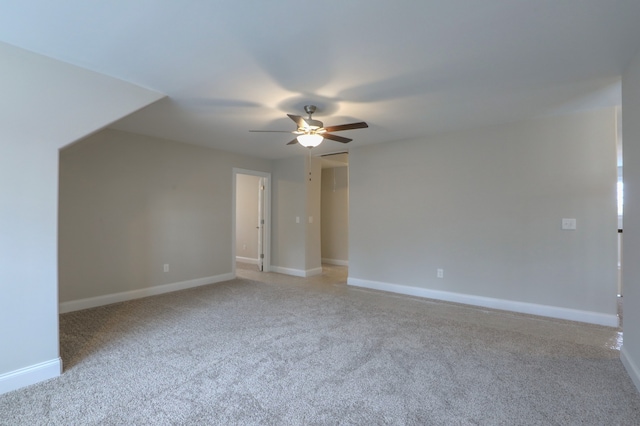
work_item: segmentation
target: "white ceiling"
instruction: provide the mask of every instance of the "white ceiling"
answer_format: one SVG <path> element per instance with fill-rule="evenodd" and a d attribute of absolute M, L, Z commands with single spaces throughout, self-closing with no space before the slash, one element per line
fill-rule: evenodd
<path fill-rule="evenodd" d="M 285 113 L 304 115 L 303 105 L 312 103 L 319 107 L 314 117 L 329 125 L 365 120 L 371 128 L 338 133 L 355 140 L 346 146 L 329 140 L 313 151 L 323 153 L 366 144 L 403 140 L 436 133 L 619 104 L 621 71 L 640 45 L 640 0 L 409 0 L 401 1 L 327 0 L 320 2 L 293 1 L 109 0 L 98 2 L 83 0 L 1 0 L 0 5 L 0 40 L 5 42 L 165 93 L 169 97 L 114 124 L 114 128 L 269 158 L 306 154 L 306 148 L 285 145 L 293 136 L 279 133 L 248 133 L 250 129 L 294 130 L 295 126 Z"/>

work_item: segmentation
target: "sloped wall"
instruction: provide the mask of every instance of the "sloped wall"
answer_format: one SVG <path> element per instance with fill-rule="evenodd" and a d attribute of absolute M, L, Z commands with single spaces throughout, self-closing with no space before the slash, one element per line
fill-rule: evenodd
<path fill-rule="evenodd" d="M 2 347 L 12 349 L 0 351 L 0 394 L 60 374 L 58 330 L 57 265 L 58 149 L 165 96 L 130 84 L 0 43 L 0 60 L 3 76 L 0 80 L 0 151 L 0 301 L 0 331 Z"/>

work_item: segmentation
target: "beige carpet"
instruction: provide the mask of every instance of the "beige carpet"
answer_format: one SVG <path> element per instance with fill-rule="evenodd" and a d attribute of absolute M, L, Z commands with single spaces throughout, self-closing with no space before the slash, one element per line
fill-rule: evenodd
<path fill-rule="evenodd" d="M 329 424 L 458 425 L 535 424 L 640 425 L 640 397 L 619 361 L 619 330 L 473 308 L 354 288 L 325 278 L 293 281 L 277 274 L 257 274 L 264 282 L 244 279 L 73 313 L 61 315 L 61 348 L 66 370 L 61 377 L 0 396 L 0 425 L 128 425 L 211 424 L 322 425 Z"/>

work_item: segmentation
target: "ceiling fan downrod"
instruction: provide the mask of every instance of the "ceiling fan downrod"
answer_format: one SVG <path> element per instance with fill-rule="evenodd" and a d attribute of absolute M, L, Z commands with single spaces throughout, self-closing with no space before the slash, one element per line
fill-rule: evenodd
<path fill-rule="evenodd" d="M 312 118 L 312 114 L 315 113 L 316 109 L 317 109 L 315 105 L 305 105 L 304 108 L 305 112 L 308 114 L 310 121 Z"/>

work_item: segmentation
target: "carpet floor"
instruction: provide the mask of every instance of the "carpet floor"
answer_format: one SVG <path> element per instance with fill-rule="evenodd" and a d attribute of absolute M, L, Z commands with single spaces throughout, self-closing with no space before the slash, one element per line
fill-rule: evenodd
<path fill-rule="evenodd" d="M 640 425 L 640 397 L 619 360 L 620 330 L 477 308 L 349 287 L 328 277 L 306 280 L 256 272 L 255 279 L 240 278 L 222 283 L 60 315 L 61 353 L 66 371 L 59 377 L 0 396 L 0 425 L 338 425 Z"/>

